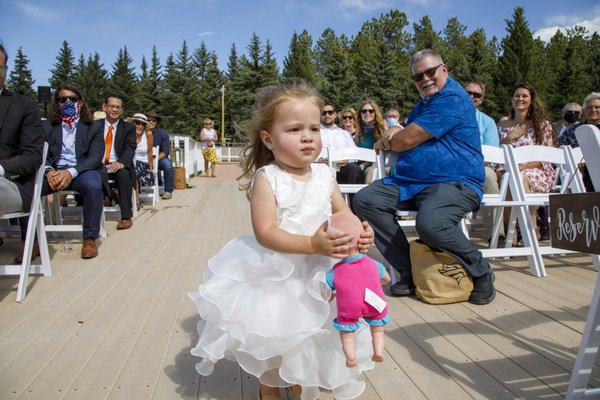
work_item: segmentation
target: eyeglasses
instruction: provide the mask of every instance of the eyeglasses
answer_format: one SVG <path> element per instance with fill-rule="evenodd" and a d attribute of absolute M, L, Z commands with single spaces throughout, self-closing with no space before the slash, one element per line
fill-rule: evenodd
<path fill-rule="evenodd" d="M 333 110 L 323 110 L 322 112 L 322 116 L 328 115 L 332 115 L 336 112 Z"/>
<path fill-rule="evenodd" d="M 122 106 L 118 105 L 108 105 L 107 103 L 106 107 L 109 109 L 113 109 L 118 110 L 122 109 Z"/>
<path fill-rule="evenodd" d="M 78 102 L 79 101 L 79 97 L 77 96 L 60 96 L 56 98 L 59 103 L 64 103 L 68 101 L 74 102 Z"/>
<path fill-rule="evenodd" d="M 443 63 L 428 69 L 420 73 L 419 73 L 412 75 L 412 77 L 413 81 L 417 82 L 421 82 L 426 74 L 428 78 L 432 78 L 436 73 L 438 68 L 443 65 Z"/>
<path fill-rule="evenodd" d="M 361 112 L 363 114 L 368 114 L 366 113 L 373 114 L 375 113 L 375 110 L 373 109 L 362 109 Z"/>
<path fill-rule="evenodd" d="M 483 95 L 484 94 L 475 92 L 469 91 L 466 92 L 471 96 L 476 99 L 479 99 L 483 97 Z"/>
<path fill-rule="evenodd" d="M 355 118 L 352 116 L 343 116 L 342 119 L 344 120 L 349 119 L 347 120 L 352 120 Z"/>

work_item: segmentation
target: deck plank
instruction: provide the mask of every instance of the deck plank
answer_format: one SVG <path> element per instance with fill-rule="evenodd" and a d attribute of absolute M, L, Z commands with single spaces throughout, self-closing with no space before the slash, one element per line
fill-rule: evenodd
<path fill-rule="evenodd" d="M 116 220 L 108 220 L 108 237 L 100 240 L 100 257 L 90 260 L 79 259 L 80 241 L 76 238 L 50 238 L 53 277 L 31 277 L 27 299 L 19 304 L 14 302 L 17 278 L 2 277 L 0 283 L 0 399 L 116 399 L 255 400 L 259 381 L 229 361 L 218 362 L 214 374 L 203 378 L 194 369 L 199 359 L 189 354 L 198 337 L 196 326 L 199 316 L 187 293 L 198 289 L 210 258 L 233 237 L 252 233 L 248 202 L 233 180 L 240 168 L 222 165 L 217 179 L 193 178 L 191 189 L 175 192 L 173 199 L 144 208 L 129 231 L 116 231 Z M 532 278 L 525 258 L 497 259 L 491 263 L 496 273 L 497 299 L 489 305 L 477 306 L 466 303 L 440 306 L 427 305 L 413 298 L 388 298 L 391 322 L 386 328 L 386 358 L 363 376 L 368 386 L 359 400 L 436 399 L 564 398 L 577 352 L 597 274 L 588 255 L 546 256 L 547 278 Z M 8 237 L 0 251 L 1 260 L 10 260 L 18 247 L 18 241 Z M 600 386 L 599 360 L 591 376 L 593 385 Z M 73 251 L 63 252 L 63 242 L 72 242 Z M 334 399 L 323 389 L 321 400 Z"/>

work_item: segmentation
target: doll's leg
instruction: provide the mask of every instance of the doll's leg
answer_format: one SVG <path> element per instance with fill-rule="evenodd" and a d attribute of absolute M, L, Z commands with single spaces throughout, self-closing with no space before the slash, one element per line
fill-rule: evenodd
<path fill-rule="evenodd" d="M 355 333 L 352 331 L 339 331 L 342 344 L 342 348 L 344 353 L 346 357 L 346 365 L 349 369 L 357 366 L 355 344 Z"/>
<path fill-rule="evenodd" d="M 384 326 L 370 326 L 372 337 L 372 342 L 374 353 L 372 360 L 376 362 L 382 362 L 384 357 Z"/>

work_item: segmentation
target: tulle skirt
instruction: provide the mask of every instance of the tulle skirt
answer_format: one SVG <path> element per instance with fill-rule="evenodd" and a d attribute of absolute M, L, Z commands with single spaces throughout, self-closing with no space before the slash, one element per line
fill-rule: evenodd
<path fill-rule="evenodd" d="M 332 322 L 337 312 L 334 302 L 328 302 L 331 293 L 325 282 L 325 273 L 336 263 L 334 259 L 316 255 L 308 256 L 276 253 L 263 248 L 252 235 L 232 239 L 208 264 L 209 268 L 198 291 L 190 294 L 198 309 L 202 319 L 198 322 L 199 341 L 191 353 L 204 359 L 195 367 L 202 376 L 212 373 L 215 363 L 223 358 L 238 362 L 244 370 L 256 376 L 266 385 L 285 387 L 296 384 L 303 386 L 303 399 L 318 399 L 320 388 L 331 390 L 335 399 L 354 399 L 364 391 L 365 383 L 357 379 L 363 371 L 373 367 L 370 331 L 363 326 L 356 333 L 358 368 L 347 368 L 338 332 L 333 329 Z"/>

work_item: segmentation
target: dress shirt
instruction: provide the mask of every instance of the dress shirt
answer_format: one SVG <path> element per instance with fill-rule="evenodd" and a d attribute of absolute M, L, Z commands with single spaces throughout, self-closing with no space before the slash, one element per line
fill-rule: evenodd
<path fill-rule="evenodd" d="M 349 132 L 335 125 L 331 127 L 325 127 L 322 123 L 320 126 L 320 131 L 322 143 L 322 149 L 320 154 L 318 155 L 317 160 L 321 158 L 327 159 L 328 155 L 327 147 L 331 147 L 333 149 L 338 149 L 350 147 L 354 148 L 356 145 Z"/>
<path fill-rule="evenodd" d="M 109 157 L 109 164 L 113 163 L 113 162 L 117 161 L 117 156 L 115 150 L 116 137 L 117 129 L 119 123 L 119 119 L 113 125 L 112 138 L 112 142 L 111 149 Z M 110 124 L 106 118 L 105 120 L 104 138 L 106 142 L 106 138 Z M 103 157 L 103 162 L 104 160 L 104 155 Z"/>
<path fill-rule="evenodd" d="M 73 179 L 77 177 L 78 173 L 74 167 L 77 163 L 75 148 L 75 142 L 77 126 L 80 120 L 78 118 L 70 129 L 65 123 L 62 123 L 62 145 L 61 154 L 57 164 L 58 169 L 64 169 L 70 172 Z"/>

